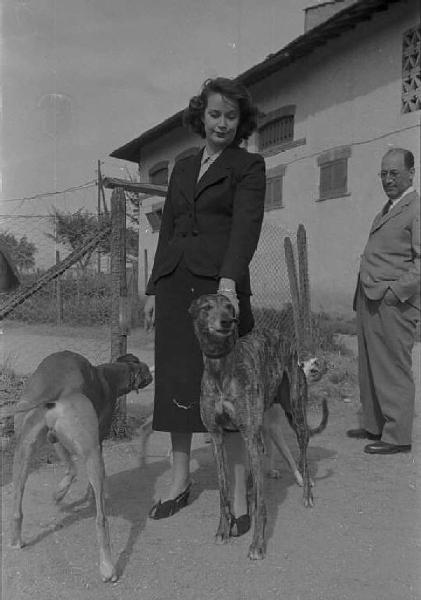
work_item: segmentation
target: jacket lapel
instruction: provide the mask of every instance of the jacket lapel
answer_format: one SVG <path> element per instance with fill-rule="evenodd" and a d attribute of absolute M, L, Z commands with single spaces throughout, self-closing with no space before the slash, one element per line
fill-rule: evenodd
<path fill-rule="evenodd" d="M 197 183 L 195 188 L 194 199 L 196 200 L 204 190 L 218 182 L 222 179 L 226 178 L 231 170 L 230 163 L 230 148 L 226 148 L 217 158 L 214 163 L 212 163 L 208 169 Z"/>
<path fill-rule="evenodd" d="M 197 154 L 184 161 L 184 163 L 180 169 L 179 174 L 180 181 L 179 186 L 180 192 L 184 195 L 188 202 L 193 203 L 195 195 L 196 182 L 200 168 L 202 152 L 198 152 Z"/>
<path fill-rule="evenodd" d="M 383 214 L 383 211 L 381 212 L 375 217 L 370 233 L 372 233 L 381 227 L 392 218 L 396 217 L 398 215 L 411 203 L 413 196 L 413 192 L 408 194 L 394 206 L 385 214 Z"/>

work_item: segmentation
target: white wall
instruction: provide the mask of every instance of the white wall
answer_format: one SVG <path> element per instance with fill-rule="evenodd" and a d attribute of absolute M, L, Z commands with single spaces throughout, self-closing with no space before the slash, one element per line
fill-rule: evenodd
<path fill-rule="evenodd" d="M 267 112 L 288 104 L 296 104 L 295 139 L 305 138 L 305 144 L 266 158 L 267 169 L 282 164 L 287 165 L 283 187 L 284 208 L 266 212 L 266 224 L 295 232 L 299 223 L 306 225 L 310 250 L 310 266 L 314 305 L 329 311 L 349 312 L 361 253 L 365 244 L 371 221 L 386 200 L 377 176 L 382 155 L 392 145 L 402 146 L 413 151 L 419 166 L 420 112 L 401 114 L 402 35 L 405 31 L 417 25 L 419 19 L 416 1 L 409 1 L 405 6 L 401 3 L 375 15 L 372 20 L 358 24 L 355 29 L 317 49 L 313 53 L 252 87 L 253 98 L 261 110 Z M 348 162 L 348 196 L 318 202 L 319 168 L 316 160 L 321 152 L 343 145 L 351 145 L 351 155 Z M 186 147 L 202 144 L 200 138 L 178 129 L 143 149 L 142 168 L 143 179 L 152 165 L 164 159 L 171 160 Z M 140 237 L 142 248 L 148 250 L 150 268 L 157 237 L 148 230 L 147 219 L 141 218 Z M 144 204 L 143 210 L 158 200 L 149 198 Z M 254 140 L 250 139 L 249 150 L 255 150 Z M 142 272 L 139 278 L 140 285 L 145 279 Z M 419 172 L 415 182 L 419 189 Z"/>

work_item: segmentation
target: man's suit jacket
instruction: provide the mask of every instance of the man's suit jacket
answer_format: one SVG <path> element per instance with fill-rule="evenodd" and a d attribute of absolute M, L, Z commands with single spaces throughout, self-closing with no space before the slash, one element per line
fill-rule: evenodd
<path fill-rule="evenodd" d="M 173 170 L 164 207 L 156 254 L 146 293 L 155 294 L 155 285 L 159 278 L 172 272 L 183 258 L 188 269 L 195 274 L 217 279 L 224 277 L 235 280 L 239 293 L 250 294 L 249 264 L 257 246 L 264 213 L 265 181 L 265 163 L 261 156 L 236 147 L 228 147 L 217 158 L 197 183 L 202 152 L 178 161 Z"/>
<path fill-rule="evenodd" d="M 421 280 L 420 276 L 421 260 L 420 229 L 420 198 L 417 192 L 413 191 L 406 195 L 385 214 L 381 212 L 375 216 L 364 252 L 361 257 L 359 276 L 359 284 L 368 298 L 374 300 L 381 300 L 389 287 L 394 292 L 401 302 L 407 302 L 421 310 L 420 295 Z M 356 306 L 357 289 L 354 299 L 354 311 Z"/>

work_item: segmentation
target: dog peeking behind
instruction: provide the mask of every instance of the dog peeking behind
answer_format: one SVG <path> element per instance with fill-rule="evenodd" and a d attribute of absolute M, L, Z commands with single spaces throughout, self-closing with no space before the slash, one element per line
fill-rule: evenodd
<path fill-rule="evenodd" d="M 307 379 L 290 339 L 272 331 L 253 332 L 238 339 L 238 327 L 233 305 L 224 295 L 203 295 L 193 302 L 190 309 L 196 335 L 203 354 L 204 368 L 202 380 L 200 404 L 202 421 L 211 435 L 214 448 L 219 484 L 221 515 L 216 537 L 217 542 L 226 542 L 231 534 L 232 524 L 235 520 L 231 511 L 223 433 L 228 430 L 240 431 L 248 453 L 250 472 L 253 483 L 253 499 L 254 525 L 253 536 L 248 555 L 252 559 L 262 559 L 265 554 L 265 538 L 266 510 L 263 492 L 264 421 L 266 412 L 277 403 L 282 407 L 297 437 L 300 455 L 298 468 L 283 437 L 279 422 L 266 423 L 266 432 L 291 466 L 298 483 L 303 486 L 303 498 L 305 506 L 312 506 L 313 498 L 307 462 L 307 447 L 311 435 L 322 431 L 326 426 L 328 418 L 327 404 L 324 400 L 321 424 L 313 431 L 308 428 L 306 414 L 307 392 Z"/>
<path fill-rule="evenodd" d="M 105 513 L 104 490 L 105 473 L 102 452 L 102 442 L 109 432 L 118 397 L 145 387 L 153 380 L 147 365 L 131 354 L 119 357 L 116 362 L 94 366 L 80 354 L 68 351 L 62 351 L 47 356 L 40 364 L 27 382 L 21 399 L 10 412 L 15 415 L 16 446 L 13 467 L 13 481 L 14 493 L 11 529 L 11 545 L 18 548 L 23 546 L 21 533 L 23 516 L 22 505 L 25 484 L 28 476 L 30 460 L 39 445 L 46 439 L 53 443 L 58 456 L 65 466 L 65 476 L 60 482 L 54 495 L 56 503 L 63 499 L 76 476 L 76 469 L 71 456 L 76 454 L 85 462 L 90 486 L 94 494 L 96 506 L 96 529 L 99 548 L 100 575 L 104 581 L 117 581 L 118 575 L 112 562 L 108 521 Z"/>

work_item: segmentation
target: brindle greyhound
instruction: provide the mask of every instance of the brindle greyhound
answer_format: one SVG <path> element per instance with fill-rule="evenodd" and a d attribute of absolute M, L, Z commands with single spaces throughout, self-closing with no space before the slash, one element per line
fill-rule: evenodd
<path fill-rule="evenodd" d="M 212 437 L 215 454 L 220 494 L 220 521 L 216 536 L 216 542 L 224 542 L 228 540 L 234 518 L 230 508 L 226 457 L 224 445 L 224 429 L 236 429 L 242 434 L 248 454 L 253 490 L 254 532 L 248 555 L 250 559 L 262 559 L 265 554 L 265 536 L 266 510 L 263 493 L 263 442 L 262 431 L 264 414 L 276 401 L 281 404 L 296 434 L 300 451 L 299 467 L 303 482 L 303 497 L 305 506 L 312 506 L 313 498 L 307 462 L 307 448 L 310 436 L 323 430 L 326 426 L 328 417 L 327 404 L 323 402 L 323 416 L 320 426 L 312 432 L 307 425 L 306 414 L 307 388 L 306 378 L 295 352 L 282 336 L 272 332 L 253 332 L 238 339 L 238 327 L 233 305 L 224 295 L 203 295 L 193 302 L 190 308 L 196 335 L 203 353 L 204 365 L 200 402 L 202 420 Z M 273 441 L 283 451 L 274 428 L 269 428 Z"/>
<path fill-rule="evenodd" d="M 71 455 L 76 453 L 85 462 L 89 481 L 95 495 L 96 507 L 96 528 L 100 554 L 100 573 L 104 581 L 116 581 L 118 577 L 111 556 L 109 529 L 104 507 L 104 480 L 105 474 L 102 453 L 102 442 L 109 432 L 113 413 L 119 396 L 147 386 L 152 380 L 148 367 L 132 354 L 121 356 L 115 363 L 93 366 L 84 356 L 68 351 L 62 351 L 50 355 L 42 361 L 28 381 L 22 397 L 13 410 L 17 440 L 13 468 L 14 502 L 11 529 L 11 544 L 20 549 L 23 545 L 21 534 L 23 517 L 22 504 L 24 489 L 29 470 L 29 462 L 36 449 L 45 438 L 53 442 L 58 455 L 66 467 L 66 474 L 59 484 L 54 497 L 57 502 L 63 499 L 76 475 L 76 471 Z"/>

